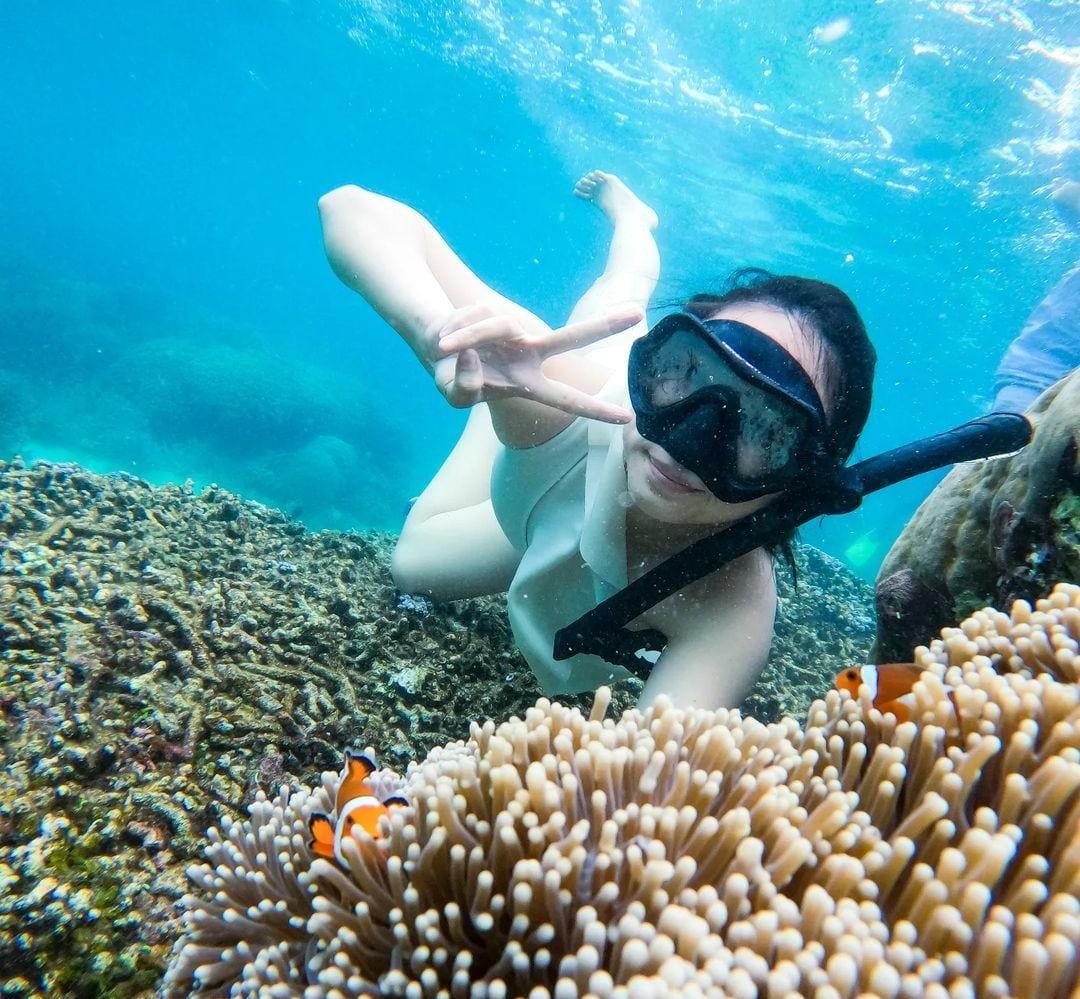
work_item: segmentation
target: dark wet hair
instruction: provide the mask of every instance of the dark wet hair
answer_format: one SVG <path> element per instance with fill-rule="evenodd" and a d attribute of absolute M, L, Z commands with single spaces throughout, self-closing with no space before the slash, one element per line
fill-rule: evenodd
<path fill-rule="evenodd" d="M 839 464 L 845 463 L 852 453 L 869 415 L 876 356 L 863 322 L 850 298 L 836 286 L 817 280 L 788 275 L 775 275 L 760 268 L 745 268 L 732 273 L 723 292 L 695 294 L 683 306 L 698 318 L 708 318 L 727 305 L 752 303 L 770 306 L 791 315 L 802 330 L 814 337 L 826 348 L 820 356 L 826 392 L 832 405 L 829 423 L 829 448 Z"/>

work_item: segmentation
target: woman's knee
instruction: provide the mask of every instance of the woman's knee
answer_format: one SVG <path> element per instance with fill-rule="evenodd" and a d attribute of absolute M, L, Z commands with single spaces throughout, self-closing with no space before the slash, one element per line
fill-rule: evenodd
<path fill-rule="evenodd" d="M 391 561 L 391 574 L 395 585 L 401 592 L 430 595 L 433 589 L 433 565 L 430 553 L 409 537 L 408 533 L 403 533 L 394 549 Z"/>
<path fill-rule="evenodd" d="M 317 202 L 317 208 L 324 222 L 338 215 L 356 208 L 363 200 L 365 193 L 363 189 L 353 184 L 347 184 L 334 189 L 322 195 Z"/>
<path fill-rule="evenodd" d="M 321 213 L 335 212 L 344 209 L 353 209 L 360 205 L 373 200 L 378 197 L 375 193 L 363 188 L 356 184 L 351 183 L 342 185 L 323 194 L 317 201 L 317 207 Z"/>

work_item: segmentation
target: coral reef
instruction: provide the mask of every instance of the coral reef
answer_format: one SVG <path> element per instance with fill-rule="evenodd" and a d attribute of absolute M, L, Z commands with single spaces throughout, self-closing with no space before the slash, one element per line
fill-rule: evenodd
<path fill-rule="evenodd" d="M 904 724 L 837 690 L 812 706 L 804 728 L 791 719 L 768 727 L 731 711 L 677 710 L 666 702 L 606 720 L 609 692 L 601 689 L 590 715 L 542 699 L 520 719 L 473 725 L 470 740 L 434 749 L 406 778 L 408 805 L 392 812 L 379 839 L 357 831 L 343 842 L 344 865 L 316 858 L 306 846 L 306 818 L 329 803 L 337 775 L 325 775 L 323 788 L 282 790 L 251 805 L 249 819 L 211 834 L 206 863 L 190 871 L 197 892 L 185 898 L 185 929 L 166 980 L 166 995 L 278 994 L 316 997 L 689 996 L 1067 996 L 1080 981 L 1080 586 L 1061 585 L 1034 609 L 1019 601 L 1009 616 L 987 608 L 918 652 L 915 721 Z"/>
<path fill-rule="evenodd" d="M 877 580 L 878 639 L 874 654 L 877 661 L 908 660 L 917 642 L 984 605 L 1008 606 L 1014 598 L 1032 600 L 1047 594 L 1056 580 L 1080 580 L 1080 369 L 1048 389 L 1026 414 L 1037 428 L 1032 443 L 1016 455 L 992 461 L 962 464 L 953 469 L 920 507 L 886 557 Z"/>
<path fill-rule="evenodd" d="M 0 870 L 0 978 L 25 983 L 26 994 L 141 995 L 159 975 L 167 952 L 160 936 L 183 886 L 182 869 L 197 855 L 207 825 L 239 812 L 257 789 L 334 764 L 344 744 L 372 742 L 385 759 L 402 761 L 463 733 L 478 704 L 493 712 L 517 710 L 537 697 L 496 602 L 471 601 L 422 617 L 400 608 L 387 571 L 390 539 L 375 535 L 310 534 L 280 513 L 216 489 L 154 488 L 129 476 L 95 476 L 75 466 L 39 464 L 30 467 L 0 462 L 0 599 L 6 611 L 0 624 Z"/>
<path fill-rule="evenodd" d="M 743 713 L 762 721 L 775 721 L 785 716 L 803 717 L 811 702 L 822 695 L 838 672 L 852 664 L 865 662 L 874 639 L 875 627 L 872 590 L 837 559 L 817 549 L 801 544 L 794 546 L 797 587 L 782 564 L 777 567 L 778 608 L 769 663 L 740 707 Z"/>
<path fill-rule="evenodd" d="M 268 791 L 338 764 L 343 745 L 373 745 L 381 761 L 400 767 L 438 745 L 466 736 L 470 719 L 523 714 L 540 693 L 512 642 L 501 600 L 479 600 L 438 607 L 393 589 L 387 568 L 392 538 L 370 534 L 313 533 L 276 511 L 212 486 L 197 494 L 189 485 L 155 488 L 129 475 L 99 476 L 73 465 L 16 461 L 0 465 L 0 759 L 5 775 L 0 787 L 0 979 L 11 979 L 10 994 L 137 995 L 164 968 L 169 917 L 183 890 L 183 868 L 199 856 L 207 827 L 239 816 L 260 788 Z M 781 572 L 781 610 L 773 662 L 752 696 L 756 712 L 802 711 L 841 667 L 864 657 L 870 638 L 871 592 L 820 553 L 800 548 L 798 592 Z M 629 680 L 613 693 L 619 709 L 634 703 L 640 684 Z"/>

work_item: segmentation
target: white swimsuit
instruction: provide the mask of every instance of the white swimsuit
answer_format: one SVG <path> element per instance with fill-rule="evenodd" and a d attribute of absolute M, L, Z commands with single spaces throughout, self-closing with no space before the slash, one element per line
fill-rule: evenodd
<path fill-rule="evenodd" d="M 627 585 L 626 540 L 626 511 L 629 505 L 622 445 L 622 427 L 579 418 L 546 443 L 527 449 L 501 449 L 494 463 L 490 494 L 498 521 L 512 544 L 524 554 L 508 591 L 509 618 L 516 642 L 548 695 L 589 690 L 630 675 L 629 671 L 591 655 L 579 655 L 557 663 L 552 657 L 554 633 Z M 627 404 L 625 366 L 606 385 L 599 397 Z"/>

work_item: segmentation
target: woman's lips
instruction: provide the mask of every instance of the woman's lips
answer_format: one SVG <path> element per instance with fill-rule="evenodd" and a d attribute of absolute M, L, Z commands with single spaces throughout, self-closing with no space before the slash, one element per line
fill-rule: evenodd
<path fill-rule="evenodd" d="M 670 492 L 689 493 L 704 491 L 690 478 L 690 474 L 673 465 L 658 459 L 651 453 L 647 453 L 650 472 L 663 488 Z"/>

